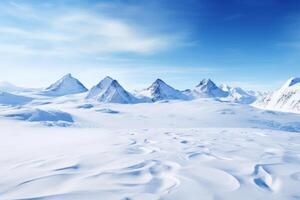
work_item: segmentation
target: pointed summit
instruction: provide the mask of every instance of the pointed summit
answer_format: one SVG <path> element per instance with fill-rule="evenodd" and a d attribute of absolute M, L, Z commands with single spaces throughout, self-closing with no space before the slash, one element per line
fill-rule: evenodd
<path fill-rule="evenodd" d="M 223 91 L 223 90 L 216 85 L 211 79 L 204 79 L 194 88 L 193 92 L 192 90 L 194 96 L 199 97 L 224 97 L 228 96 L 228 92 Z"/>
<path fill-rule="evenodd" d="M 157 79 L 152 83 L 150 87 L 148 87 L 148 89 L 152 88 L 165 87 L 172 87 L 167 84 L 162 80 L 158 78 L 159 79 Z"/>
<path fill-rule="evenodd" d="M 300 83 L 300 78 L 296 77 L 293 77 L 289 79 L 288 80 L 284 85 L 283 87 L 287 88 L 285 87 L 291 87 L 292 86 Z"/>
<path fill-rule="evenodd" d="M 207 87 L 212 87 L 210 88 L 215 87 L 217 87 L 215 83 L 210 79 L 204 79 L 200 81 L 200 82 L 196 87 L 206 86 Z"/>
<path fill-rule="evenodd" d="M 154 84 L 166 84 L 164 81 L 159 78 L 155 80 L 156 81 L 152 83 Z"/>
<path fill-rule="evenodd" d="M 132 95 L 128 92 L 119 84 L 117 80 L 112 79 L 111 77 L 107 76 L 96 85 L 97 86 L 92 87 L 86 98 L 87 99 L 95 100 L 99 102 L 112 103 L 120 103 L 122 104 L 137 103 L 138 100 Z"/>
<path fill-rule="evenodd" d="M 153 102 L 164 100 L 170 100 L 183 99 L 183 100 L 187 99 L 187 96 L 185 95 L 180 91 L 175 89 L 169 85 L 164 82 L 163 80 L 159 79 L 156 80 L 156 81 L 151 84 L 151 86 L 139 92 L 138 96 L 150 98 Z"/>
<path fill-rule="evenodd" d="M 72 74 L 71 73 L 67 73 L 67 74 L 62 77 L 64 78 L 72 78 Z"/>
<path fill-rule="evenodd" d="M 100 90 L 105 90 L 110 86 L 113 81 L 113 79 L 111 77 L 107 76 L 99 82 L 95 87 L 92 88 Z M 95 89 L 92 93 L 92 89 L 88 95 L 89 96 L 93 96 L 93 93 L 97 91 Z"/>
<path fill-rule="evenodd" d="M 113 79 L 111 77 L 107 76 L 99 82 L 96 86 L 92 87 L 86 98 L 89 99 L 96 99 L 100 96 L 106 91 L 107 91 L 109 87 L 110 87 L 113 81 Z"/>
<path fill-rule="evenodd" d="M 109 76 L 105 76 L 107 77 L 103 78 L 101 82 L 104 81 L 113 81 L 114 79 Z"/>
<path fill-rule="evenodd" d="M 43 95 L 52 96 L 61 96 L 65 95 L 74 94 L 85 92 L 87 91 L 87 89 L 80 81 L 75 78 L 69 73 L 64 76 L 56 82 L 48 87 L 43 91 L 42 92 Z"/>

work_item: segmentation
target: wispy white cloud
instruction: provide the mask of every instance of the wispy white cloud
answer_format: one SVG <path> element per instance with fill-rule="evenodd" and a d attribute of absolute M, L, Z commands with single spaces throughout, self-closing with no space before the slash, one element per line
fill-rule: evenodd
<path fill-rule="evenodd" d="M 113 53 L 124 53 L 149 54 L 170 48 L 180 41 L 181 36 L 175 33 L 171 35 L 164 35 L 157 33 L 151 33 L 144 30 L 144 27 L 130 24 L 124 20 L 108 17 L 92 11 L 70 7 L 62 12 L 58 12 L 51 10 L 39 10 L 38 8 L 27 5 L 22 5 L 14 2 L 5 6 L 9 7 L 6 11 L 6 16 L 18 18 L 17 22 L 8 25 L 4 23 L 0 23 L 0 29 L 1 39 L 0 51 L 9 53 L 21 54 L 25 56 L 29 54 L 41 56 L 75 56 L 98 55 Z M 24 19 L 20 21 L 21 16 L 24 16 Z M 5 9 L 2 5 L 1 10 Z"/>

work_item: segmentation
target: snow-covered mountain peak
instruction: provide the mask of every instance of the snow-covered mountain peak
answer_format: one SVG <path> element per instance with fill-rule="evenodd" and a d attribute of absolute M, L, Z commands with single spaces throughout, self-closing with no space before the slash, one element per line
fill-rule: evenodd
<path fill-rule="evenodd" d="M 109 76 L 107 76 L 101 80 L 103 81 L 101 82 L 107 82 L 115 80 Z"/>
<path fill-rule="evenodd" d="M 157 78 L 153 84 L 163 84 L 167 85 L 162 79 L 158 78 L 158 80 Z"/>
<path fill-rule="evenodd" d="M 110 86 L 113 81 L 114 81 L 111 77 L 107 76 L 99 82 L 95 87 L 102 89 L 104 89 Z"/>
<path fill-rule="evenodd" d="M 59 84 L 66 82 L 73 81 L 71 80 L 76 79 L 71 75 L 73 74 L 69 73 L 63 76 L 63 77 L 53 84 L 48 87 L 47 89 L 51 87 L 53 87 Z"/>
<path fill-rule="evenodd" d="M 211 79 L 202 79 L 198 85 L 196 85 L 196 86 L 192 92 L 192 95 L 195 97 L 224 97 L 228 96 L 228 92 L 223 91 L 223 90 L 216 85 Z"/>
<path fill-rule="evenodd" d="M 128 92 L 119 84 L 117 80 L 112 79 L 111 77 L 107 76 L 96 85 L 97 86 L 92 87 L 86 98 L 87 99 L 92 99 L 100 102 L 113 103 L 137 103 L 138 101 L 135 97 Z"/>
<path fill-rule="evenodd" d="M 300 84 L 300 78 L 297 77 L 293 77 L 289 79 L 288 80 L 284 85 L 283 87 L 285 88 L 293 86 L 297 84 Z"/>
<path fill-rule="evenodd" d="M 293 78 L 288 79 L 282 87 L 278 90 L 269 95 L 267 95 L 259 100 L 259 101 L 255 102 L 255 105 L 258 107 L 277 110 L 290 111 L 299 112 L 300 110 L 300 78 L 293 77 Z"/>
<path fill-rule="evenodd" d="M 200 81 L 200 83 L 195 87 L 203 87 L 212 88 L 216 88 L 217 87 L 215 83 L 210 79 L 204 79 Z"/>
<path fill-rule="evenodd" d="M 156 79 L 156 81 L 151 84 L 151 86 L 139 92 L 138 96 L 150 98 L 153 102 L 164 100 L 182 99 L 183 100 L 187 99 L 187 96 L 185 95 L 180 91 L 176 89 L 175 89 L 160 79 Z"/>
<path fill-rule="evenodd" d="M 67 74 L 63 76 L 64 79 L 71 78 L 72 78 L 72 74 L 70 73 Z"/>
<path fill-rule="evenodd" d="M 148 90 L 151 89 L 149 90 L 153 89 L 151 90 L 160 89 L 175 89 L 173 88 L 162 80 L 160 79 L 156 79 L 156 81 L 152 83 L 150 87 L 149 86 Z"/>
<path fill-rule="evenodd" d="M 53 84 L 51 85 L 47 88 L 45 89 L 49 89 L 54 88 L 60 85 L 61 84 L 63 84 L 69 82 L 74 80 L 72 79 L 74 79 L 70 73 L 67 74 L 63 76 L 63 77 Z"/>
<path fill-rule="evenodd" d="M 121 87 L 121 86 L 118 82 L 117 80 L 113 80 L 111 83 L 112 86 L 117 87 Z"/>
<path fill-rule="evenodd" d="M 220 84 L 222 85 L 218 86 L 210 79 L 204 79 L 192 90 L 187 90 L 186 93 L 190 93 L 193 98 L 205 97 L 218 99 L 222 101 L 247 104 L 253 103 L 255 101 L 256 97 L 243 90 L 242 88 L 236 87 L 231 87 L 225 84 Z"/>
<path fill-rule="evenodd" d="M 64 75 L 64 76 L 53 84 L 46 88 L 45 91 L 42 92 L 42 94 L 52 96 L 61 96 L 71 94 L 75 94 L 85 92 L 87 91 L 87 89 L 79 80 L 75 78 L 69 73 L 69 74 Z"/>
<path fill-rule="evenodd" d="M 145 90 L 151 91 L 155 92 L 155 89 L 156 90 L 164 89 L 168 89 L 169 90 L 170 88 L 171 90 L 175 88 L 173 88 L 169 85 L 163 81 L 164 80 L 157 78 L 159 79 L 157 79 L 146 89 Z M 156 91 L 157 92 L 158 92 L 160 91 Z"/>

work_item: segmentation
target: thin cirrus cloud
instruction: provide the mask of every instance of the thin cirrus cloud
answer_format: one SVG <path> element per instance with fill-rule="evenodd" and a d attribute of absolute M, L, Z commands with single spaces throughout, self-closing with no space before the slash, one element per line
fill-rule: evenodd
<path fill-rule="evenodd" d="M 122 20 L 108 17 L 95 12 L 82 9 L 72 8 L 68 8 L 64 13 L 57 13 L 54 11 L 46 11 L 44 13 L 37 9 L 26 5 L 21 5 L 14 3 L 5 11 L 6 16 L 16 19 L 17 22 L 9 24 L 5 23 L 0 24 L 1 43 L 0 48 L 0 53 L 5 53 L 26 56 L 30 55 L 55 56 L 98 55 L 113 53 L 124 53 L 147 54 L 167 49 L 173 44 L 180 40 L 180 36 L 176 34 L 168 35 L 145 32 L 142 28 L 137 25 L 132 25 Z M 5 9 L 2 6 L 1 10 Z M 26 26 L 21 25 L 26 24 Z"/>

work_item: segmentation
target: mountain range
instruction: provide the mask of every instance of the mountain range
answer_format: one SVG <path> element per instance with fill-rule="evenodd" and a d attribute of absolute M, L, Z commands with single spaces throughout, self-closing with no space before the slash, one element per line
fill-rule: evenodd
<path fill-rule="evenodd" d="M 103 79 L 89 90 L 77 79 L 70 74 L 67 74 L 45 89 L 39 89 L 36 94 L 43 96 L 54 97 L 84 93 L 86 93 L 84 99 L 87 101 L 93 101 L 105 103 L 133 104 L 138 103 L 167 101 L 170 100 L 182 100 L 186 101 L 201 98 L 211 98 L 219 101 L 243 104 L 252 104 L 257 107 L 264 109 L 290 111 L 300 111 L 300 78 L 291 78 L 278 90 L 272 93 L 268 93 L 266 94 L 258 92 L 244 90 L 239 87 L 231 87 L 225 84 L 217 85 L 210 79 L 202 79 L 194 88 L 181 91 L 174 88 L 162 80 L 160 79 L 155 80 L 149 87 L 132 93 L 128 91 L 116 80 L 108 76 Z M 15 86 L 9 83 L 2 83 L 0 86 L 0 104 L 19 104 L 23 104 L 31 101 L 32 97 L 25 92 L 36 90 L 27 89 Z"/>

